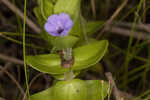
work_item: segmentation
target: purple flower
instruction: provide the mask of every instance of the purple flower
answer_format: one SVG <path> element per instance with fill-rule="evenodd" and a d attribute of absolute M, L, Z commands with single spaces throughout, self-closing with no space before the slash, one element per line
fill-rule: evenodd
<path fill-rule="evenodd" d="M 56 14 L 49 16 L 47 21 L 45 25 L 44 26 L 45 29 L 50 35 L 55 36 L 64 36 L 68 35 L 68 34 L 72 27 L 73 23 L 69 16 L 67 15 L 69 14 L 61 13 L 57 15 Z"/>

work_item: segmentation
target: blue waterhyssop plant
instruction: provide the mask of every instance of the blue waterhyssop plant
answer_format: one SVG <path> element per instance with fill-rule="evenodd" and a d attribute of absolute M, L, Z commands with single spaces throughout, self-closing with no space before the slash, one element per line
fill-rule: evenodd
<path fill-rule="evenodd" d="M 76 78 L 82 71 L 89 68 L 93 68 L 96 66 L 100 67 L 98 63 L 102 58 L 106 52 L 108 47 L 108 41 L 104 40 L 98 41 L 90 36 L 97 31 L 102 24 L 102 23 L 98 21 L 94 22 L 87 22 L 80 13 L 80 0 L 54 0 L 53 2 L 50 0 L 38 0 L 38 7 L 34 8 L 34 12 L 42 28 L 41 35 L 47 42 L 48 46 L 51 48 L 51 52 L 48 54 L 44 54 L 32 56 L 27 56 L 27 63 L 33 68 L 41 72 L 50 74 L 57 80 L 51 87 L 38 93 L 36 93 L 30 96 L 30 100 L 103 100 L 107 95 L 108 90 L 109 86 L 108 83 L 102 80 L 83 80 Z M 82 23 L 83 21 L 85 25 L 86 33 L 83 30 Z"/>

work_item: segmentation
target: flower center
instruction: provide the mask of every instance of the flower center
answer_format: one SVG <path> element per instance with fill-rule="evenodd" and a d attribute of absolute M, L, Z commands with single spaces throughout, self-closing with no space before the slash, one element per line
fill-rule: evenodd
<path fill-rule="evenodd" d="M 58 34 L 60 34 L 65 30 L 61 28 L 60 28 L 57 30 Z"/>

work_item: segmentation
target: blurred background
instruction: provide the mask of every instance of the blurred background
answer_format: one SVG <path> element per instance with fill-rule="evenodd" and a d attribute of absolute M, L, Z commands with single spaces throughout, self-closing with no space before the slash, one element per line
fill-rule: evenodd
<path fill-rule="evenodd" d="M 126 100 L 134 100 L 136 97 L 136 100 L 150 100 L 150 39 L 150 0 L 81 0 L 81 13 L 87 21 L 101 21 L 105 25 L 96 27 L 100 29 L 94 33 L 92 37 L 100 40 L 105 39 L 109 40 L 109 48 L 107 53 L 103 59 L 99 63 L 96 67 L 90 68 L 88 72 L 83 71 L 78 77 L 85 80 L 92 79 L 100 79 L 109 81 L 106 74 L 107 72 L 111 72 L 113 80 L 121 96 Z M 22 100 L 25 93 L 25 78 L 23 64 L 23 47 L 22 42 L 23 22 L 24 0 L 0 0 L 0 100 Z M 47 46 L 45 41 L 39 36 L 40 27 L 35 16 L 33 12 L 33 8 L 37 5 L 37 0 L 27 0 L 27 21 L 28 19 L 26 30 L 26 54 L 28 55 L 32 54 L 33 55 L 44 53 L 48 53 L 49 49 L 46 48 Z M 31 94 L 35 93 L 50 87 L 53 81 L 53 77 L 49 75 L 39 72 L 29 67 L 27 70 L 28 74 L 29 84 Z M 115 100 L 115 97 L 112 92 L 111 100 Z"/>

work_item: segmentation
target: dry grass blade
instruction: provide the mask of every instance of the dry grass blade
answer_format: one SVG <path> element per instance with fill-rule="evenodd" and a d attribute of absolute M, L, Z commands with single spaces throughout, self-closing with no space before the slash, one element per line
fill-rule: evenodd
<path fill-rule="evenodd" d="M 20 16 L 21 19 L 24 20 L 24 14 L 20 11 L 21 10 L 17 8 L 17 7 L 7 0 L 1 0 L 2 4 L 3 3 L 10 9 L 15 13 Z M 36 24 L 31 21 L 33 20 L 30 20 L 27 16 L 26 18 L 26 22 L 30 28 L 34 30 L 35 32 L 40 33 L 41 30 L 40 29 Z"/>
<path fill-rule="evenodd" d="M 16 58 L 15 58 L 1 54 L 0 55 L 0 59 L 8 61 L 16 64 L 20 64 L 23 65 L 25 63 L 23 61 Z"/>
<path fill-rule="evenodd" d="M 2 70 L 6 73 L 9 77 L 16 85 L 20 91 L 22 95 L 24 95 L 24 91 L 20 85 L 14 77 L 15 76 L 11 75 L 12 74 L 7 71 L 8 70 L 3 70 L 3 67 L 1 66 L 0 65 L 0 70 Z"/>
<path fill-rule="evenodd" d="M 128 0 L 124 0 L 124 1 L 120 6 L 113 14 L 108 21 L 106 21 L 105 25 L 104 23 L 104 27 L 103 30 L 98 34 L 99 35 L 95 38 L 98 39 L 102 36 L 106 29 L 117 16 L 120 12 L 125 6 L 127 4 Z"/>

